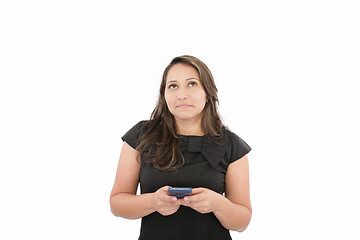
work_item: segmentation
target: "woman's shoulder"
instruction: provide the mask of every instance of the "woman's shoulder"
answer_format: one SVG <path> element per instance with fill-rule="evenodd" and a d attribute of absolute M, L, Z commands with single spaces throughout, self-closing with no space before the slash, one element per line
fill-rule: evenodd
<path fill-rule="evenodd" d="M 248 143 L 244 140 L 237 134 L 232 131 L 228 128 L 224 126 L 223 136 L 223 140 L 225 144 L 227 149 L 231 156 L 231 162 L 235 161 L 241 158 L 252 150 Z"/>
<path fill-rule="evenodd" d="M 240 136 L 227 127 L 223 127 L 223 137 L 225 138 L 229 141 L 235 141 L 239 139 L 240 138 L 241 140 Z"/>
<path fill-rule="evenodd" d="M 134 134 L 138 134 L 141 129 L 145 127 L 144 126 L 150 121 L 148 120 L 142 120 L 140 121 L 134 125 L 133 126 L 128 132 L 132 132 Z"/>
<path fill-rule="evenodd" d="M 150 129 L 154 130 L 158 130 L 160 123 L 157 122 L 159 121 L 153 120 L 142 120 L 140 121 L 134 125 L 133 126 L 125 135 L 127 135 L 127 134 L 136 136 L 138 138 Z"/>
<path fill-rule="evenodd" d="M 149 120 L 141 120 L 132 127 L 122 136 L 122 140 L 126 142 L 132 147 L 135 149 L 137 146 L 137 141 L 144 131 L 144 128 L 146 124 L 147 124 Z"/>

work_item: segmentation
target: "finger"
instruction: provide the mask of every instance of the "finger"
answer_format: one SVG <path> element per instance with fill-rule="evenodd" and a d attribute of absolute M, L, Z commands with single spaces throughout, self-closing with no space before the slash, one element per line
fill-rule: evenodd
<path fill-rule="evenodd" d="M 182 199 L 181 200 L 180 204 L 186 206 L 190 207 L 191 202 L 189 200 L 187 196 Z"/>
<path fill-rule="evenodd" d="M 171 202 L 177 202 L 178 201 L 177 197 L 173 196 L 168 196 L 166 200 L 166 201 Z"/>
<path fill-rule="evenodd" d="M 170 206 L 176 207 L 181 205 L 182 201 L 181 203 L 181 200 L 177 199 L 176 197 L 172 197 L 172 198 L 171 200 L 166 202 L 167 205 Z"/>
<path fill-rule="evenodd" d="M 166 194 L 166 195 L 164 194 L 162 194 L 159 196 L 160 200 L 167 202 L 172 202 L 177 201 L 177 198 L 174 196 L 170 196 Z"/>
<path fill-rule="evenodd" d="M 165 186 L 161 188 L 164 192 L 168 193 L 168 189 L 173 187 L 170 186 Z"/>
<path fill-rule="evenodd" d="M 194 195 L 202 193 L 205 189 L 203 188 L 193 188 L 192 191 L 193 196 Z"/>
<path fill-rule="evenodd" d="M 181 205 L 189 207 L 191 207 L 191 203 L 189 202 L 185 202 L 185 201 L 181 203 Z"/>
<path fill-rule="evenodd" d="M 198 195 L 192 195 L 184 197 L 184 202 L 195 202 L 200 201 L 200 196 Z"/>

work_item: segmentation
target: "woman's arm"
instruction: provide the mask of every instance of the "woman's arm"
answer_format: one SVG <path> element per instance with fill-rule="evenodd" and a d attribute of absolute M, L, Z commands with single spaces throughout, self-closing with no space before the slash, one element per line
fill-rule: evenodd
<path fill-rule="evenodd" d="M 140 169 L 141 165 L 139 160 L 140 156 L 139 152 L 134 149 L 128 144 L 124 142 L 121 152 L 120 156 L 115 180 L 113 188 L 110 197 L 110 204 L 112 213 L 116 216 L 119 216 L 130 219 L 135 219 L 149 214 L 153 212 L 149 203 L 150 195 L 144 195 L 140 197 L 136 196 L 137 186 L 138 186 Z"/>
<path fill-rule="evenodd" d="M 229 165 L 226 175 L 226 191 L 225 189 L 226 197 L 224 201 L 219 204 L 219 209 L 215 210 L 214 213 L 220 221 L 225 228 L 232 230 L 240 231 L 244 231 L 247 227 L 251 219 L 252 215 L 252 210 L 250 198 L 249 181 L 249 169 L 248 158 L 246 154 L 245 156 Z"/>
<path fill-rule="evenodd" d="M 115 182 L 110 197 L 110 202 L 111 210 L 114 215 L 129 219 L 137 219 L 145 216 L 157 211 L 164 215 L 169 215 L 177 211 L 180 205 L 180 201 L 167 195 L 167 190 L 168 186 L 161 188 L 154 193 L 136 195 L 137 188 L 139 180 L 140 168 L 140 153 L 125 142 L 121 151 Z"/>
<path fill-rule="evenodd" d="M 250 221 L 252 215 L 252 211 L 249 193 L 249 171 L 247 155 L 229 165 L 226 175 L 226 197 L 223 196 L 211 190 L 204 188 L 199 188 L 193 189 L 193 196 L 185 197 L 184 200 L 183 205 L 188 206 L 202 213 L 213 212 L 223 226 L 229 230 L 244 231 L 247 227 Z"/>

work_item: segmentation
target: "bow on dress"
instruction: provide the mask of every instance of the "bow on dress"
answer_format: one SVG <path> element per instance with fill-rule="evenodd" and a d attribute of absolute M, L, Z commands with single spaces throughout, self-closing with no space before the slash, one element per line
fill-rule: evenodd
<path fill-rule="evenodd" d="M 180 148 L 181 152 L 199 153 L 200 152 L 203 156 L 210 164 L 214 169 L 218 166 L 220 162 L 224 162 L 226 165 L 225 161 L 226 145 L 224 141 L 224 137 L 220 138 L 217 142 L 217 143 L 210 142 L 205 136 L 182 136 L 181 139 Z"/>

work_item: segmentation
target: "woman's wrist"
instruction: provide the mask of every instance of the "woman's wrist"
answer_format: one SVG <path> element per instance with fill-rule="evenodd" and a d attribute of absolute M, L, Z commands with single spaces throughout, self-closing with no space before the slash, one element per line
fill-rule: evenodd
<path fill-rule="evenodd" d="M 148 193 L 148 197 L 149 201 L 148 200 L 149 205 L 148 206 L 153 212 L 157 211 L 155 197 L 156 199 L 156 194 L 155 192 L 153 193 Z"/>
<path fill-rule="evenodd" d="M 218 194 L 217 198 L 216 198 L 214 206 L 213 211 L 214 214 L 219 213 L 221 213 L 225 207 L 226 205 L 230 203 L 230 200 L 225 197 L 224 195 Z"/>

